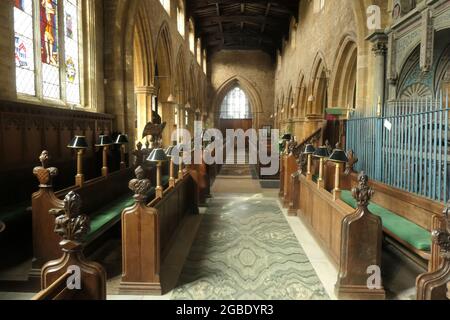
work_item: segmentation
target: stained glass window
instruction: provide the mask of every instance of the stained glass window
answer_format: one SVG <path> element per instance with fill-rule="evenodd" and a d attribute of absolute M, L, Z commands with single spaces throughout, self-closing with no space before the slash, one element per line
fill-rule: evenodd
<path fill-rule="evenodd" d="M 65 38 L 65 44 L 66 88 L 66 98 L 69 103 L 80 104 L 80 96 L 79 65 L 79 51 L 78 28 L 78 0 L 65 0 L 64 6 Z"/>
<path fill-rule="evenodd" d="M 40 3 L 40 14 L 41 48 L 42 70 L 42 76 L 43 96 L 47 98 L 60 99 L 60 82 L 59 59 L 58 32 L 58 0 L 42 0 Z"/>
<path fill-rule="evenodd" d="M 16 87 L 18 93 L 32 95 L 42 99 L 57 99 L 72 104 L 80 104 L 80 65 L 79 52 L 80 48 L 79 39 L 79 0 L 15 0 L 14 14 L 16 70 Z M 34 53 L 35 49 L 39 54 L 35 60 Z M 33 37 L 36 32 L 37 38 Z M 61 33 L 59 27 L 63 28 Z"/>
<path fill-rule="evenodd" d="M 14 15 L 15 45 L 16 80 L 16 84 L 17 92 L 31 95 L 35 95 L 35 68 L 34 55 L 33 32 L 33 5 L 32 0 L 15 0 Z"/>
<path fill-rule="evenodd" d="M 250 104 L 246 94 L 241 88 L 237 87 L 229 92 L 224 99 L 221 106 L 221 110 L 220 119 L 252 119 L 250 108 Z"/>

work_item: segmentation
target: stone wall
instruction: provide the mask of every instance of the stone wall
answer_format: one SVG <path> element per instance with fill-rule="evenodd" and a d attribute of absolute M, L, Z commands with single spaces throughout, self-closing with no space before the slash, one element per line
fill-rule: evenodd
<path fill-rule="evenodd" d="M 368 76 L 373 73 L 375 57 L 372 51 L 372 44 L 365 39 L 372 31 L 367 29 L 367 19 L 366 10 L 369 5 L 374 4 L 381 6 L 382 20 L 382 28 L 389 22 L 388 1 L 342 0 L 338 1 L 326 1 L 323 10 L 315 10 L 313 1 L 301 1 L 298 21 L 292 21 L 289 38 L 285 40 L 281 52 L 277 58 L 277 69 L 275 79 L 275 98 L 274 103 L 275 125 L 279 127 L 284 131 L 292 131 L 300 141 L 324 124 L 327 108 L 335 108 L 335 113 L 341 114 L 336 119 L 343 119 L 347 116 L 344 111 L 336 109 L 357 108 L 363 109 L 376 107 L 373 78 Z M 356 82 L 356 99 L 349 98 L 352 87 L 342 89 L 342 86 L 353 86 Z M 323 98 L 322 89 L 326 91 L 327 99 Z M 348 82 L 347 77 L 355 79 Z M 349 76 L 342 77 L 345 72 Z M 345 94 L 346 98 L 339 97 Z M 354 72 L 349 69 L 354 68 Z"/>
<path fill-rule="evenodd" d="M 245 91 L 249 98 L 254 119 L 254 128 L 260 128 L 265 125 L 271 125 L 271 121 L 270 117 L 273 108 L 274 94 L 274 62 L 270 55 L 261 51 L 250 51 L 229 50 L 218 52 L 212 55 L 209 60 L 211 88 L 210 97 L 210 107 L 214 115 L 215 124 L 218 128 L 218 119 L 220 110 L 220 106 L 224 97 L 229 90 L 238 85 Z"/>

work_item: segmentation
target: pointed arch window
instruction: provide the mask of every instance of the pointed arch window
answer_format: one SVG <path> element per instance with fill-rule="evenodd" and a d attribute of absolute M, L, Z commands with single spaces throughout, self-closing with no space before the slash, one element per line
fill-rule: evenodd
<path fill-rule="evenodd" d="M 19 95 L 28 95 L 43 99 L 60 100 L 65 103 L 73 105 L 80 105 L 80 50 L 81 44 L 79 39 L 80 11 L 79 0 L 14 0 L 15 59 L 16 65 L 16 90 Z"/>
<path fill-rule="evenodd" d="M 244 91 L 240 87 L 236 87 L 230 91 L 225 97 L 221 105 L 221 109 L 220 116 L 221 119 L 251 119 L 252 117 L 250 109 L 250 103 L 248 98 Z"/>

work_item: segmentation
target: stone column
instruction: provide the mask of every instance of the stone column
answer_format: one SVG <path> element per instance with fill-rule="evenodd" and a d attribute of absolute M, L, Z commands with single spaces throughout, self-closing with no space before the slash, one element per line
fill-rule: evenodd
<path fill-rule="evenodd" d="M 137 135 L 136 140 L 139 141 L 141 140 L 143 131 L 147 123 L 152 121 L 152 104 L 153 98 L 156 94 L 156 88 L 153 86 L 141 86 L 135 88 L 136 106 L 137 112 L 136 116 L 137 120 Z"/>
<path fill-rule="evenodd" d="M 161 109 L 162 118 L 162 122 L 166 122 L 166 126 L 163 132 L 162 138 L 162 143 L 164 147 L 168 147 L 172 144 L 171 140 L 171 136 L 173 131 L 175 122 L 174 119 L 174 109 L 176 105 L 175 103 L 171 102 L 161 102 L 162 110 Z"/>
<path fill-rule="evenodd" d="M 375 56 L 374 66 L 373 70 L 374 72 L 373 95 L 373 101 L 372 105 L 375 109 L 375 113 L 382 112 L 378 107 L 379 102 L 384 103 L 385 99 L 385 81 L 386 75 L 385 71 L 387 47 L 387 36 L 382 30 L 375 31 L 366 38 L 372 43 L 372 50 Z"/>

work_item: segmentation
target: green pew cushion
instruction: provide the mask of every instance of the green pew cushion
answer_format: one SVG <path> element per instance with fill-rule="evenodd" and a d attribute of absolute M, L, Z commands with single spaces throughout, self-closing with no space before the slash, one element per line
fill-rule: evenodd
<path fill-rule="evenodd" d="M 312 181 L 316 183 L 317 183 L 318 179 L 319 179 L 319 175 L 316 174 L 312 176 Z"/>
<path fill-rule="evenodd" d="M 26 201 L 21 203 L 20 203 L 3 207 L 0 208 L 0 220 L 6 223 L 21 217 L 28 214 L 31 218 L 31 213 L 27 212 L 27 210 L 31 205 L 30 206 L 30 201 Z"/>
<path fill-rule="evenodd" d="M 89 233 L 86 238 L 88 242 L 93 239 L 100 230 L 106 225 L 115 220 L 120 220 L 121 213 L 125 208 L 133 206 L 134 200 L 132 194 L 128 193 L 109 204 L 91 215 L 91 229 Z M 147 195 L 147 199 L 153 199 L 155 195 L 155 189 L 153 186 Z M 167 187 L 169 180 L 169 176 L 164 176 L 161 178 L 163 187 Z"/>
<path fill-rule="evenodd" d="M 369 211 L 382 219 L 383 227 L 403 240 L 415 248 L 422 251 L 431 251 L 432 242 L 431 235 L 429 231 L 402 217 L 374 203 L 370 203 L 368 207 Z M 341 200 L 356 210 L 357 204 L 350 191 L 343 190 L 341 196 Z"/>
<path fill-rule="evenodd" d="M 111 221 L 116 220 L 120 220 L 121 213 L 125 208 L 130 207 L 134 204 L 134 200 L 131 194 L 126 194 L 113 202 L 102 208 L 98 211 L 91 215 L 91 229 L 86 239 L 88 242 L 106 225 Z"/>

